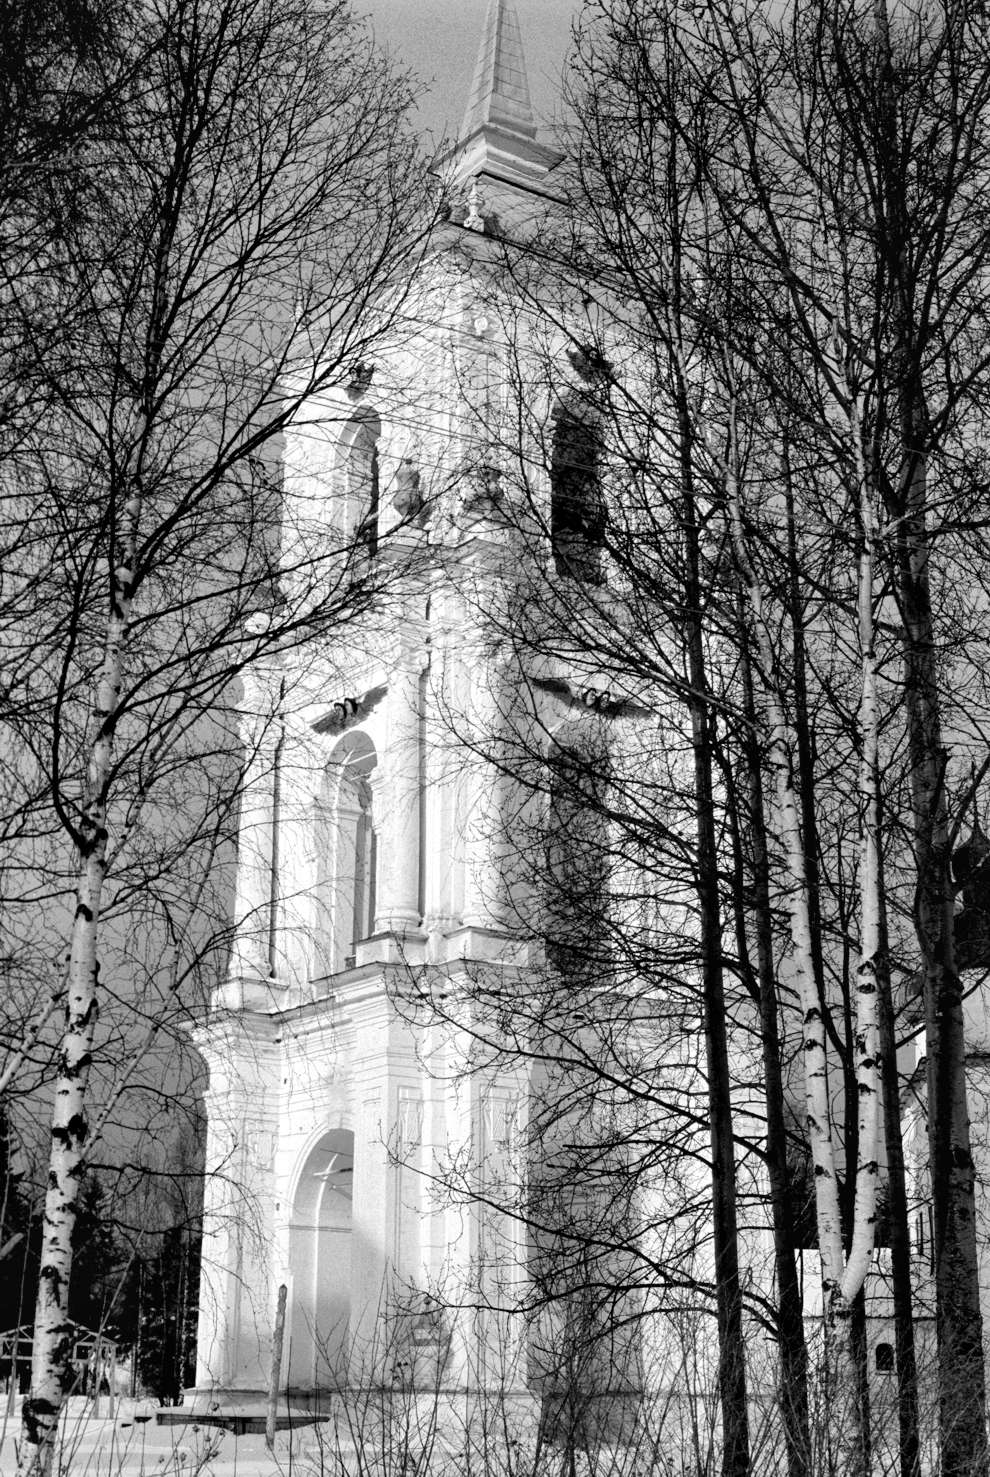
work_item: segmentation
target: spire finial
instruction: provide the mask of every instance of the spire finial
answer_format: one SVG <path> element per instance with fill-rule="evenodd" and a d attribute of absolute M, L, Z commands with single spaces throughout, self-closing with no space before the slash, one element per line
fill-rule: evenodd
<path fill-rule="evenodd" d="M 487 125 L 493 125 L 532 139 L 537 131 L 532 109 L 520 29 L 515 7 L 510 0 L 490 0 L 470 96 L 461 131 L 461 139 L 466 140 L 479 129 Z"/>

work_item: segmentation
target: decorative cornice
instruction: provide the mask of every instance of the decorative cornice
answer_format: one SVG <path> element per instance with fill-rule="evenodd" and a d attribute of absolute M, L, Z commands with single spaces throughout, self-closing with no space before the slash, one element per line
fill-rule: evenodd
<path fill-rule="evenodd" d="M 338 735 L 367 718 L 387 692 L 387 685 L 381 684 L 358 696 L 347 697 L 333 703 L 328 714 L 312 725 L 315 732 L 332 736 Z"/>
<path fill-rule="evenodd" d="M 609 718 L 628 717 L 643 718 L 651 716 L 652 710 L 647 706 L 628 697 L 614 693 L 604 686 L 598 686 L 579 679 L 531 676 L 530 680 L 534 688 L 564 699 L 572 707 L 588 710 Z"/>

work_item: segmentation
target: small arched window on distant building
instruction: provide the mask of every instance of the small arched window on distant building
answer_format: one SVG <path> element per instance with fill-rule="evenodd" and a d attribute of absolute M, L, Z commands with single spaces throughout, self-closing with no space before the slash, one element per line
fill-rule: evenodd
<path fill-rule="evenodd" d="M 370 410 L 352 418 L 345 426 L 339 442 L 337 463 L 339 472 L 340 491 L 344 499 L 343 533 L 348 546 L 371 557 L 377 553 L 379 530 L 380 482 L 378 446 L 381 430 L 379 417 Z"/>
<path fill-rule="evenodd" d="M 550 528 L 552 556 L 556 573 L 590 584 L 602 582 L 602 553 L 605 531 L 605 517 L 601 483 L 602 437 L 597 415 L 581 394 L 573 394 L 556 410 L 551 443 L 551 505 Z"/>
<path fill-rule="evenodd" d="M 892 1344 L 882 1341 L 875 1346 L 875 1365 L 877 1373 L 890 1374 L 895 1373 L 895 1352 Z"/>

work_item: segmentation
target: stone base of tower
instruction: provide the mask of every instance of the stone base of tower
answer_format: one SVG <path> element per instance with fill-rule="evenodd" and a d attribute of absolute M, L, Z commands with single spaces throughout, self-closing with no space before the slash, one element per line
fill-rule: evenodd
<path fill-rule="evenodd" d="M 286 1288 L 285 1334 L 279 1388 L 299 1404 L 326 1390 L 465 1387 L 504 1381 L 521 1353 L 513 1314 L 525 1288 L 527 1247 L 517 1219 L 465 1196 L 456 1177 L 458 1165 L 470 1164 L 493 1202 L 520 1184 L 528 1087 L 526 1064 L 470 1072 L 466 1062 L 472 1035 L 435 1019 L 411 987 L 418 982 L 392 934 L 361 942 L 355 967 L 316 987 L 311 997 L 275 1010 L 215 1012 L 196 1037 L 211 1077 L 206 1102 L 209 1127 L 198 1337 L 196 1409 L 263 1401 L 270 1376 L 278 1290 Z M 519 944 L 495 929 L 456 930 L 442 963 L 444 988 L 462 988 L 489 977 L 505 992 L 522 978 L 526 961 Z"/>
<path fill-rule="evenodd" d="M 268 1420 L 268 1399 L 264 1393 L 257 1391 L 221 1391 L 192 1389 L 184 1392 L 182 1405 L 157 1409 L 155 1414 L 157 1425 L 172 1427 L 191 1425 L 221 1429 L 231 1432 L 234 1436 L 265 1433 Z M 325 1422 L 331 1418 L 329 1412 L 319 1407 L 319 1403 L 305 1398 L 301 1400 L 279 1400 L 276 1410 L 275 1430 L 292 1430 Z"/>
<path fill-rule="evenodd" d="M 546 1402 L 531 1391 L 480 1392 L 476 1390 L 413 1391 L 365 1389 L 281 1396 L 276 1409 L 275 1430 L 292 1431 L 319 1426 L 312 1439 L 332 1458 L 340 1457 L 343 1470 L 348 1470 L 347 1455 L 355 1455 L 358 1443 L 372 1450 L 382 1450 L 386 1432 L 391 1443 L 400 1430 L 413 1458 L 439 1442 L 453 1456 L 468 1441 L 475 1445 L 483 1436 L 488 1449 L 509 1431 L 520 1442 L 556 1444 L 557 1438 L 549 1422 Z M 182 1406 L 161 1408 L 155 1412 L 156 1424 L 169 1427 L 196 1426 L 225 1430 L 236 1436 L 263 1434 L 267 1429 L 268 1400 L 258 1392 L 187 1390 Z"/>

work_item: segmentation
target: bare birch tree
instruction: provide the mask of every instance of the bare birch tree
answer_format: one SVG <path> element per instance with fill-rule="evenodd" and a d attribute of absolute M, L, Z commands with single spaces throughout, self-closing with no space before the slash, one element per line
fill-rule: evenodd
<path fill-rule="evenodd" d="M 926 966 L 929 1161 L 936 1204 L 942 1452 L 947 1471 L 984 1470 L 983 1385 L 973 1206 L 973 1160 L 966 1121 L 962 996 L 952 950 L 953 904 L 949 861 L 953 759 L 944 715 L 951 712 L 959 758 L 968 759 L 975 725 L 939 682 L 939 653 L 951 630 L 946 579 L 953 548 L 981 587 L 985 576 L 968 555 L 976 428 L 982 424 L 986 375 L 982 291 L 987 247 L 983 168 L 987 107 L 986 20 L 979 7 L 953 6 L 936 15 L 816 4 L 794 7 L 782 21 L 745 7 L 673 8 L 665 14 L 634 4 L 593 8 L 584 49 L 590 75 L 611 46 L 612 77 L 627 82 L 626 98 L 600 117 L 615 128 L 593 139 L 585 182 L 613 213 L 612 237 L 625 265 L 636 251 L 650 263 L 649 199 L 634 193 L 657 157 L 647 122 L 654 97 L 685 159 L 693 159 L 736 277 L 748 284 L 749 322 L 729 325 L 728 339 L 764 387 L 766 405 L 784 410 L 789 373 L 802 384 L 786 434 L 827 468 L 844 461 L 845 476 L 821 481 L 833 492 L 832 524 L 847 498 L 860 531 L 861 785 L 862 834 L 859 998 L 867 1012 L 881 943 L 877 786 L 867 763 L 878 721 L 870 712 L 876 670 L 866 618 L 868 604 L 897 602 L 902 658 L 901 694 L 906 700 L 919 947 Z M 786 772 L 802 774 L 802 794 L 778 805 L 806 881 L 817 850 L 808 823 L 812 802 L 799 731 L 787 743 Z M 985 632 L 977 617 L 952 668 L 965 693 L 983 702 L 978 679 Z M 868 1177 L 873 1127 L 855 1127 L 857 1090 L 848 1053 L 845 1133 Z M 824 1007 L 814 912 L 817 887 L 807 886 L 808 910 L 802 925 L 817 978 L 806 1005 Z M 656 64 L 665 44 L 674 46 L 673 74 L 696 101 L 693 109 L 671 107 L 670 67 Z M 871 1216 L 850 1213 L 844 1233 L 852 1257 Z M 870 544 L 881 593 L 868 602 L 862 594 Z M 853 1032 L 862 1069 L 876 1054 L 868 1038 Z M 699 149 L 699 116 L 716 146 Z M 908 1431 L 901 1449 L 907 1471 L 914 1467 Z M 938 486 L 939 531 L 930 522 Z M 774 532 L 757 518 L 761 539 Z"/>
<path fill-rule="evenodd" d="M 105 1044 L 98 1027 L 108 918 L 126 921 L 128 892 L 140 870 L 163 900 L 177 868 L 203 876 L 210 871 L 210 835 L 230 841 L 238 780 L 235 683 L 250 664 L 303 640 L 327 638 L 396 576 L 396 563 L 369 558 L 367 539 L 333 532 L 322 507 L 296 508 L 291 528 L 277 474 L 278 435 L 322 385 L 347 385 L 401 312 L 408 268 L 429 223 L 429 191 L 404 122 L 407 86 L 391 75 L 343 4 L 283 6 L 264 0 L 167 0 L 118 17 L 117 44 L 128 65 L 95 130 L 76 141 L 73 162 L 91 192 L 64 227 L 53 266 L 72 311 L 61 337 L 31 337 L 42 309 L 23 282 L 8 283 L 5 311 L 33 352 L 23 368 L 51 408 L 44 424 L 28 426 L 7 506 L 26 532 L 22 567 L 5 610 L 5 629 L 22 682 L 6 739 L 22 756 L 16 772 L 34 810 L 48 799 L 58 823 L 45 837 L 64 878 L 75 873 L 66 962 L 38 1019 L 61 1012 L 31 1394 L 24 1402 L 19 1472 L 50 1471 L 71 1333 L 66 1315 L 78 1187 L 91 1145 L 91 1074 Z"/>

